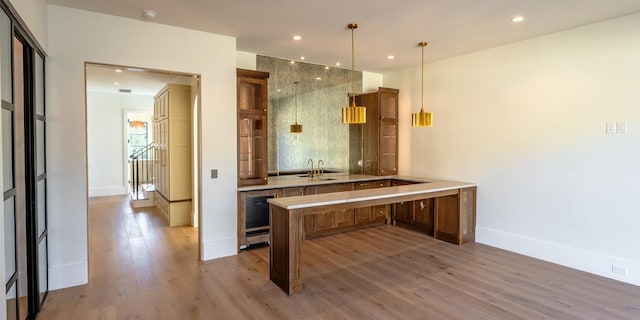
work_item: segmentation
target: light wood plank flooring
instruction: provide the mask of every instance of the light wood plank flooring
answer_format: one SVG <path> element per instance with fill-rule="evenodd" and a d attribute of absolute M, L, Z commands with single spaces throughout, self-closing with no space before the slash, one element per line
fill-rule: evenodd
<path fill-rule="evenodd" d="M 197 229 L 188 227 L 168 228 L 154 209 L 131 209 L 126 198 L 120 197 L 90 198 L 90 283 L 86 285 L 51 292 L 38 319 L 480 319 L 640 319 L 640 288 L 479 244 L 455 246 L 418 233 L 391 226 L 378 227 L 305 241 L 303 246 L 304 290 L 299 294 L 288 297 L 268 279 L 268 248 L 252 249 L 235 256 L 204 262 L 197 261 Z"/>

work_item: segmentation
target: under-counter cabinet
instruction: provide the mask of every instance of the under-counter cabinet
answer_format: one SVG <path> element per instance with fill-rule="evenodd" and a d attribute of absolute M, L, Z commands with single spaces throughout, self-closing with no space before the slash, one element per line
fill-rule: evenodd
<path fill-rule="evenodd" d="M 393 224 L 417 230 L 428 234 L 432 236 L 434 235 L 434 198 L 430 199 L 423 199 L 396 203 L 392 205 L 393 211 Z M 397 186 L 411 184 L 413 183 L 409 181 L 394 180 L 392 185 Z"/>
<path fill-rule="evenodd" d="M 340 209 L 334 211 L 320 212 L 306 216 L 304 222 L 304 230 L 305 238 L 310 238 L 321 235 L 325 235 L 330 233 L 334 233 L 337 229 L 354 226 L 354 213 L 353 209 Z M 336 192 L 349 191 L 353 190 L 353 183 L 339 183 L 335 184 L 328 184 L 311 186 L 305 187 L 305 194 L 318 194 Z"/>
<path fill-rule="evenodd" d="M 178 226 L 191 224 L 192 201 L 191 120 L 191 86 L 168 84 L 154 97 L 153 131 L 155 146 L 155 191 L 156 195 L 154 198 L 155 206 L 159 208 L 168 224 L 172 226 Z"/>
<path fill-rule="evenodd" d="M 371 207 L 359 208 L 354 209 L 355 221 L 355 225 L 360 225 L 372 223 L 385 223 L 389 218 L 389 205 L 379 205 Z M 358 190 L 387 187 L 391 186 L 391 180 L 375 180 L 377 181 L 355 182 L 354 185 L 354 190 Z"/>
<path fill-rule="evenodd" d="M 267 116 L 268 94 L 267 80 L 270 73 L 250 70 L 237 69 L 237 124 L 238 132 L 237 136 L 238 142 L 238 186 L 258 185 L 267 183 L 267 131 Z"/>
<path fill-rule="evenodd" d="M 385 187 L 391 186 L 391 180 L 382 180 L 325 184 L 246 191 L 238 191 L 238 244 L 240 249 L 254 244 L 269 242 L 269 209 L 266 201 L 271 198 L 290 197 L 326 193 Z M 310 238 L 332 234 L 366 226 L 383 224 L 389 221 L 390 205 L 379 205 L 377 206 L 364 208 L 328 211 L 306 216 L 304 222 L 304 230 L 305 238 Z"/>

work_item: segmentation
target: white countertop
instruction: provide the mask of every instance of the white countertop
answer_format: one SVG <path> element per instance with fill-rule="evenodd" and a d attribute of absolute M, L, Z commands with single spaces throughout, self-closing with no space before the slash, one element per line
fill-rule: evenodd
<path fill-rule="evenodd" d="M 428 179 L 398 176 L 389 176 L 381 177 L 373 176 L 355 175 L 368 178 L 360 180 L 375 180 L 371 178 L 407 180 L 419 182 L 415 184 L 369 189 L 329 193 L 268 199 L 269 203 L 289 210 L 355 202 L 364 201 L 410 195 L 423 194 L 477 186 L 473 183 L 460 182 Z M 342 182 L 337 180 L 330 180 L 329 183 L 337 183 Z M 345 179 L 344 182 L 348 182 L 355 181 Z"/>
<path fill-rule="evenodd" d="M 268 183 L 263 185 L 258 185 L 239 187 L 237 191 L 248 191 L 272 189 L 317 185 L 365 181 L 381 180 L 397 178 L 404 180 L 410 180 L 408 179 L 400 178 L 397 176 L 376 176 L 359 174 L 337 173 L 326 173 L 321 176 L 312 178 L 306 177 L 300 177 L 300 175 L 293 175 L 273 176 L 268 178 Z M 421 182 L 426 180 L 416 180 Z"/>

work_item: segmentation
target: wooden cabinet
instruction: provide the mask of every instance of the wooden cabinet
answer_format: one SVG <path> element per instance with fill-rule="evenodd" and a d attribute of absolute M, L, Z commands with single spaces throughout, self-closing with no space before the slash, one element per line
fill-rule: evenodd
<path fill-rule="evenodd" d="M 354 209 L 342 209 L 338 210 L 318 213 L 310 215 L 304 217 L 304 229 L 306 238 L 332 233 L 341 228 L 345 228 L 353 226 L 355 224 L 354 213 Z M 337 183 L 335 184 L 330 184 L 310 186 L 305 188 L 305 194 L 317 194 L 347 191 L 353 190 L 353 183 Z"/>
<path fill-rule="evenodd" d="M 287 187 L 289 188 L 284 188 L 280 189 L 280 196 L 283 197 L 301 196 L 305 194 L 304 191 L 304 187 Z"/>
<path fill-rule="evenodd" d="M 376 188 L 390 187 L 392 183 L 390 179 L 380 180 L 325 184 L 295 187 L 277 188 L 272 189 L 238 192 L 238 243 L 240 249 L 250 245 L 269 241 L 268 205 L 266 200 L 270 198 L 288 197 L 337 192 Z M 312 238 L 368 226 L 384 224 L 390 222 L 391 205 L 377 205 L 377 206 L 349 209 L 339 209 L 311 214 L 304 217 L 304 230 L 305 238 Z"/>
<path fill-rule="evenodd" d="M 384 223 L 388 221 L 389 215 L 389 205 L 381 205 L 372 207 L 358 208 L 354 209 L 355 221 L 355 225 L 360 225 L 369 224 L 373 222 L 377 223 L 381 222 Z M 354 185 L 354 190 L 358 190 L 367 189 L 387 187 L 391 186 L 391 180 L 375 180 L 377 181 L 355 182 Z"/>
<path fill-rule="evenodd" d="M 267 80 L 270 75 L 266 72 L 237 69 L 237 124 L 238 132 L 237 136 L 238 142 L 238 186 L 242 186 L 263 184 L 267 184 L 267 116 L 268 94 Z"/>
<path fill-rule="evenodd" d="M 343 209 L 313 214 L 305 216 L 305 238 L 310 238 L 344 231 L 368 225 L 376 225 L 383 224 L 389 221 L 390 205 L 379 205 L 378 206 L 348 209 Z M 378 188 L 391 186 L 391 180 L 376 180 L 374 181 L 363 181 L 345 184 L 334 184 L 314 186 L 306 188 L 305 194 L 313 194 Z"/>
<path fill-rule="evenodd" d="M 393 204 L 393 215 L 394 223 L 402 222 L 411 224 L 413 220 L 414 202 L 412 201 L 408 201 L 404 202 Z"/>
<path fill-rule="evenodd" d="M 434 219 L 434 199 L 423 199 L 421 200 L 409 201 L 397 203 L 393 205 L 393 215 L 394 223 L 398 225 L 410 226 L 414 228 L 425 232 L 430 235 L 433 235 L 434 225 L 433 223 Z"/>
<path fill-rule="evenodd" d="M 461 188 L 458 195 L 435 198 L 434 213 L 435 211 L 434 222 L 434 237 L 438 239 L 453 243 L 460 244 L 475 241 L 476 202 L 476 197 L 477 187 Z"/>
<path fill-rule="evenodd" d="M 155 147 L 155 205 L 159 208 L 170 226 L 186 225 L 191 224 L 192 177 L 191 120 L 191 86 L 168 84 L 154 97 L 153 131 Z"/>
<path fill-rule="evenodd" d="M 392 205 L 392 218 L 395 225 L 406 227 L 426 233 L 433 236 L 438 239 L 452 243 L 459 244 L 475 241 L 476 187 L 461 188 L 457 194 L 397 203 Z M 394 180 L 393 185 L 402 185 L 412 182 Z"/>
<path fill-rule="evenodd" d="M 434 199 L 420 199 L 422 200 L 408 201 L 393 204 L 393 224 L 400 225 L 421 231 L 430 235 L 434 235 Z M 410 181 L 394 180 L 392 185 L 396 186 L 412 184 Z"/>
<path fill-rule="evenodd" d="M 367 122 L 359 126 L 350 126 L 350 143 L 360 140 L 362 144 L 361 150 L 357 148 L 350 148 L 350 172 L 361 173 L 369 175 L 396 175 L 398 171 L 398 98 L 399 90 L 380 87 L 378 91 L 355 96 L 357 104 L 367 108 Z"/>

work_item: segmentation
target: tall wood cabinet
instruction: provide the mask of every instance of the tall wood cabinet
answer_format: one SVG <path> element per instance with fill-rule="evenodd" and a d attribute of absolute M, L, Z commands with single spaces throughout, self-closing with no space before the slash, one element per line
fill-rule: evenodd
<path fill-rule="evenodd" d="M 369 175 L 396 175 L 398 171 L 398 98 L 399 90 L 395 89 L 379 87 L 379 91 L 358 95 L 356 97 L 356 104 L 366 107 L 367 121 L 360 126 L 350 125 L 350 142 L 353 146 L 360 139 L 362 148 L 350 148 L 350 172 L 361 173 Z"/>
<path fill-rule="evenodd" d="M 190 86 L 171 84 L 167 84 L 154 98 L 153 132 L 155 145 L 155 185 L 156 195 L 154 199 L 155 204 L 163 214 L 165 219 L 170 226 L 191 225 L 192 199 L 192 168 L 191 129 L 191 90 Z"/>
<path fill-rule="evenodd" d="M 238 186 L 258 185 L 267 183 L 267 116 L 268 94 L 267 80 L 270 74 L 266 72 L 240 69 L 237 69 L 237 90 L 238 166 Z"/>

